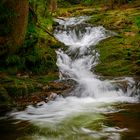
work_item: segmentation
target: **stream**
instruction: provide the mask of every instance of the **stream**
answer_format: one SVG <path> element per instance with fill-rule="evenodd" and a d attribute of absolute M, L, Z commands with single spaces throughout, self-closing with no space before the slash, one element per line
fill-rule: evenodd
<path fill-rule="evenodd" d="M 42 102 L 42 104 L 34 106 L 32 105 L 28 106 L 25 110 L 21 111 L 14 110 L 4 117 L 0 117 L 0 139 L 5 140 L 140 140 L 140 105 L 139 101 L 140 97 L 140 81 L 130 77 L 124 77 L 112 79 L 111 80 L 102 78 L 94 73 L 95 66 L 98 64 L 100 55 L 95 46 L 100 42 L 100 41 L 115 35 L 115 33 L 107 30 L 101 26 L 96 27 L 85 22 L 89 19 L 89 17 L 83 16 L 76 18 L 56 19 L 54 20 L 60 24 L 55 28 L 54 33 L 55 37 L 66 46 L 64 49 L 60 49 L 56 51 L 57 57 L 57 64 L 60 74 L 60 80 L 69 81 L 73 81 L 73 85 L 67 96 L 55 95 L 55 100 L 49 101 L 48 103 Z"/>

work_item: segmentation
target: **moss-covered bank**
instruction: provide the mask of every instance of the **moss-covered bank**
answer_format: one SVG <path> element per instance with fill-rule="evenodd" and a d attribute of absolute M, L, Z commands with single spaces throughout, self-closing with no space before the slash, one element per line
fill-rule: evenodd
<path fill-rule="evenodd" d="M 37 75 L 35 76 L 26 74 L 14 76 L 3 74 L 5 73 L 1 73 L 0 76 L 0 113 L 1 115 L 7 111 L 11 110 L 14 107 L 21 109 L 31 104 L 36 104 L 42 101 L 47 102 L 46 98 L 49 97 L 49 99 L 52 99 L 48 96 L 51 96 L 52 93 L 61 94 L 61 95 L 65 93 L 69 88 L 70 90 L 70 85 L 62 81 L 57 81 L 58 79 L 58 73 L 50 73 L 46 75 Z"/>
<path fill-rule="evenodd" d="M 44 87 L 49 84 L 48 83 L 49 81 L 54 80 L 58 78 L 57 75 L 38 76 L 34 77 L 27 74 L 14 76 L 13 74 L 13 76 L 2 73 L 0 75 L 0 113 L 2 113 L 11 109 L 12 107 L 21 106 L 18 102 L 24 98 L 25 98 L 29 99 L 32 95 L 38 92 L 42 92 Z M 32 102 L 33 103 L 37 102 L 38 101 L 34 99 Z M 22 102 L 22 105 L 26 104 L 24 103 L 26 102 Z"/>

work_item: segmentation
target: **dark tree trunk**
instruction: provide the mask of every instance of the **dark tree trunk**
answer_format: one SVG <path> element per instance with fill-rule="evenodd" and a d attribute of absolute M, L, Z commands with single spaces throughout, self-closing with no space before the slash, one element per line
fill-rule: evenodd
<path fill-rule="evenodd" d="M 6 23 L 5 25 L 0 23 L 0 26 L 3 26 L 4 29 L 9 28 L 10 32 L 4 36 L 0 35 L 0 47 L 3 51 L 4 45 L 6 49 L 5 53 L 7 52 L 12 53 L 16 52 L 21 45 L 23 44 L 25 37 L 28 21 L 29 6 L 28 1 L 29 0 L 5 0 L 2 4 L 8 9 L 9 13 L 7 13 L 7 15 L 11 15 L 6 17 L 10 19 L 6 19 Z M 0 49 L 0 56 L 2 52 Z M 5 22 L 4 20 L 3 23 Z"/>

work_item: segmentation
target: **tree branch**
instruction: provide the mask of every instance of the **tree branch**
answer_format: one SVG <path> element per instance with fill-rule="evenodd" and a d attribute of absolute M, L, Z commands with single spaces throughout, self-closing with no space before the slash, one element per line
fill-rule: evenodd
<path fill-rule="evenodd" d="M 49 32 L 46 28 L 42 27 L 41 24 L 37 23 L 36 26 L 41 29 L 45 32 L 52 37 L 57 41 L 58 41 L 53 34 Z"/>

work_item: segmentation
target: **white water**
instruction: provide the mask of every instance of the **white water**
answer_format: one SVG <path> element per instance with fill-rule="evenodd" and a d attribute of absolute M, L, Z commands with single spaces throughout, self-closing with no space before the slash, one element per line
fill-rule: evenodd
<path fill-rule="evenodd" d="M 63 22 L 58 20 L 59 24 L 65 25 L 62 30 L 56 30 L 54 34 L 57 39 L 65 44 L 68 48 L 65 52 L 61 50 L 56 51 L 57 55 L 57 64 L 60 71 L 60 75 L 61 79 L 71 79 L 76 81 L 75 89 L 69 93 L 71 96 L 65 98 L 58 96 L 55 101 L 49 101 L 47 104 L 45 103 L 41 106 L 36 107 L 29 105 L 26 110 L 12 113 L 12 115 L 17 119 L 24 120 L 28 120 L 32 122 L 38 122 L 43 124 L 46 123 L 56 124 L 61 122 L 67 118 L 71 117 L 74 115 L 90 113 L 91 112 L 96 114 L 99 113 L 110 113 L 120 111 L 116 109 L 111 105 L 126 102 L 131 102 L 129 103 L 137 102 L 137 99 L 134 97 L 129 97 L 130 93 L 129 94 L 125 93 L 120 89 L 116 89 L 114 85 L 113 85 L 107 80 L 103 81 L 99 80 L 97 76 L 90 71 L 98 62 L 99 53 L 92 49 L 96 44 L 103 39 L 110 37 L 110 33 L 101 26 L 97 27 L 85 27 L 84 33 L 79 29 L 78 35 L 74 29 L 67 31 L 67 27 L 70 25 L 74 25 L 81 24 L 85 19 L 81 17 L 77 19 L 73 18 L 68 19 Z M 84 128 L 83 127 L 82 131 L 91 131 Z"/>

